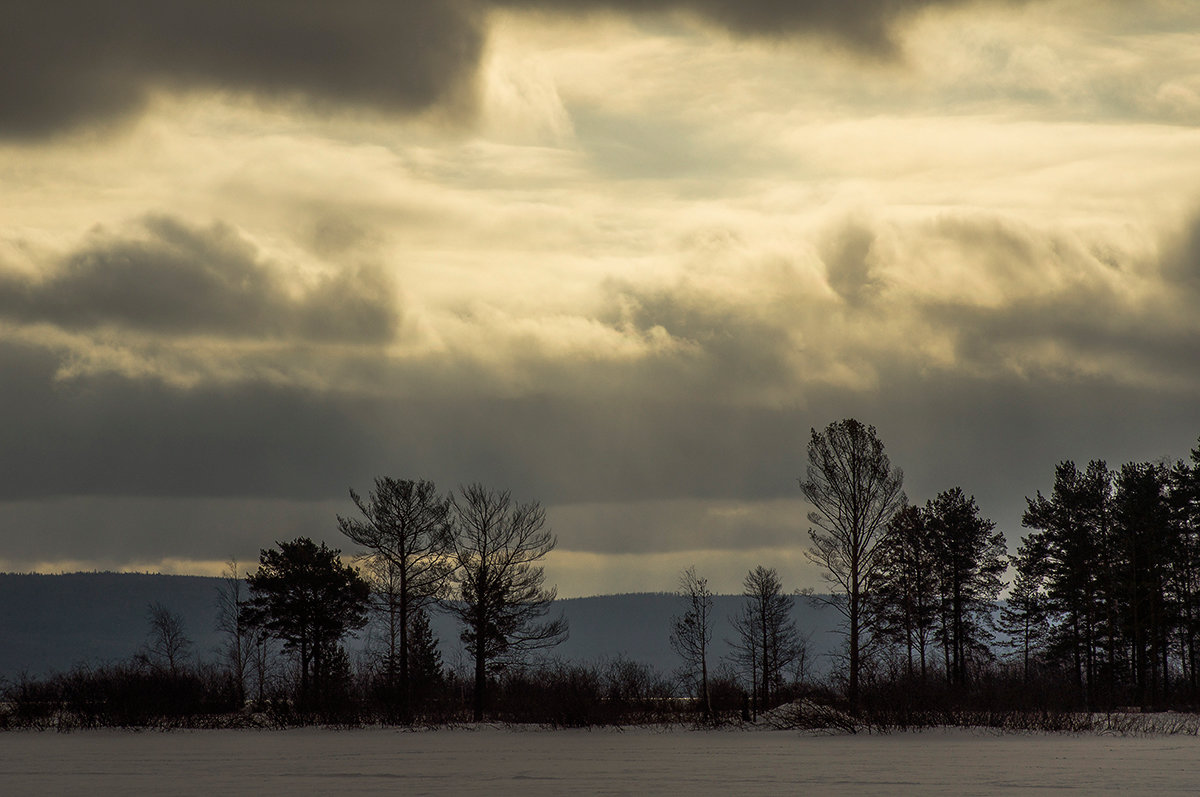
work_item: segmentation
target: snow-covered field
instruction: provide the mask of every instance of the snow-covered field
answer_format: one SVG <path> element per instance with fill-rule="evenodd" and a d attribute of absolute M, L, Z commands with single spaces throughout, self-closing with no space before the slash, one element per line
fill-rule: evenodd
<path fill-rule="evenodd" d="M 0 734 L 0 793 L 7 795 L 250 794 L 295 796 L 313 794 L 591 795 L 908 794 L 957 795 L 1064 791 L 1082 794 L 1195 794 L 1200 788 L 1200 739 L 1188 736 L 1118 737 L 1087 735 L 1009 735 L 953 730 L 873 736 L 813 736 L 790 731 L 516 730 L 483 727 L 417 732 L 384 729 L 256 731 L 248 730 L 153 732 L 91 731 L 71 733 L 11 732 Z"/>

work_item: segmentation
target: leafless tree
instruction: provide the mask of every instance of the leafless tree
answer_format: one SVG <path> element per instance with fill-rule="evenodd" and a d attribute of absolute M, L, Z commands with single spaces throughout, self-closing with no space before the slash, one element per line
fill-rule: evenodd
<path fill-rule="evenodd" d="M 367 570 L 374 583 L 374 610 L 383 620 L 387 646 L 384 661 L 389 693 L 399 698 L 400 718 L 409 721 L 412 698 L 409 671 L 409 627 L 416 612 L 432 601 L 446 596 L 450 586 L 449 578 L 454 566 L 450 499 L 440 496 L 432 482 L 379 478 L 366 501 L 351 489 L 350 495 L 364 519 L 338 517 L 339 528 L 348 538 L 366 548 L 372 561 Z"/>
<path fill-rule="evenodd" d="M 832 423 L 820 434 L 813 428 L 808 449 L 809 466 L 799 486 L 815 510 L 807 517 L 814 527 L 808 530 L 813 546 L 806 551 L 807 558 L 824 569 L 824 577 L 840 591 L 831 602 L 845 617 L 849 665 L 847 697 L 852 707 L 857 706 L 868 596 L 872 580 L 877 574 L 879 557 L 888 522 L 907 502 L 902 489 L 903 475 L 901 469 L 892 467 L 874 427 L 866 426 L 853 418 Z"/>
<path fill-rule="evenodd" d="M 249 654 L 247 674 L 253 687 L 256 701 L 261 704 L 271 692 L 275 690 L 281 677 L 278 659 L 278 644 L 276 640 L 264 633 L 261 629 L 255 628 L 252 632 Z"/>
<path fill-rule="evenodd" d="M 694 566 L 683 571 L 680 576 L 680 594 L 685 599 L 686 607 L 683 614 L 672 618 L 670 641 L 672 648 L 684 660 L 684 668 L 688 675 L 696 681 L 704 717 L 708 719 L 712 717 L 712 705 L 709 687 L 707 657 L 712 641 L 712 619 L 713 595 L 709 590 L 706 579 L 698 576 Z"/>
<path fill-rule="evenodd" d="M 782 685 L 784 671 L 802 651 L 803 643 L 792 616 L 793 598 L 784 592 L 777 571 L 760 565 L 748 573 L 744 581 L 744 596 L 748 599 L 742 612 L 730 620 L 738 636 L 732 643 L 734 660 L 750 671 L 756 711 L 772 708 L 772 700 Z"/>
<path fill-rule="evenodd" d="M 182 619 L 178 614 L 172 612 L 160 603 L 154 602 L 148 605 L 148 616 L 149 628 L 143 658 L 152 666 L 164 670 L 173 676 L 178 675 L 186 655 L 192 644 L 192 640 L 186 635 Z"/>
<path fill-rule="evenodd" d="M 217 628 L 225 637 L 221 651 L 235 686 L 239 702 L 244 701 L 257 630 L 245 623 L 243 619 L 246 585 L 244 579 L 240 574 L 237 559 L 231 558 L 227 563 L 217 587 Z"/>
<path fill-rule="evenodd" d="M 501 663 L 519 660 L 530 651 L 552 647 L 567 638 L 567 623 L 562 617 L 544 621 L 557 590 L 544 588 L 544 569 L 538 563 L 556 546 L 556 538 L 546 526 L 545 511 L 537 502 L 517 504 L 508 491 L 498 491 L 474 484 L 464 487 L 452 501 L 456 535 L 453 549 L 458 593 L 452 609 L 463 624 L 462 639 L 474 664 L 473 717 L 481 722 L 486 704 L 488 671 Z"/>

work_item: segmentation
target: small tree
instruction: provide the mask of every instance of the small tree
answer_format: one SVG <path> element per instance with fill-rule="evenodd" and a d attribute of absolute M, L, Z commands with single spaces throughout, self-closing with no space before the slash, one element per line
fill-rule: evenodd
<path fill-rule="evenodd" d="M 830 602 L 845 618 L 849 664 L 847 698 L 853 710 L 857 708 L 864 635 L 869 632 L 866 613 L 872 580 L 878 576 L 879 557 L 887 523 L 905 503 L 900 469 L 892 467 L 874 427 L 869 427 L 852 418 L 830 424 L 821 434 L 813 428 L 808 449 L 809 466 L 800 486 L 806 498 L 816 509 L 807 516 L 813 525 L 809 532 L 813 546 L 806 551 L 807 558 L 824 570 L 824 577 L 841 592 Z"/>
<path fill-rule="evenodd" d="M 221 651 L 233 682 L 238 703 L 244 702 L 257 630 L 244 623 L 243 616 L 245 609 L 245 581 L 240 574 L 236 559 L 230 558 L 217 586 L 217 629 L 226 637 Z"/>
<path fill-rule="evenodd" d="M 430 696 L 442 688 L 445 679 L 442 658 L 438 645 L 438 640 L 431 627 L 429 615 L 425 608 L 420 608 L 413 615 L 410 621 L 409 636 L 408 668 L 413 698 L 413 707 L 419 708 L 428 704 Z"/>
<path fill-rule="evenodd" d="M 153 602 L 148 605 L 148 617 L 149 629 L 143 657 L 150 665 L 166 672 L 173 676 L 177 676 L 192 642 L 185 632 L 182 618 L 159 602 Z"/>
<path fill-rule="evenodd" d="M 1016 574 L 1008 599 L 1001 610 L 998 624 L 1000 630 L 1008 637 L 1004 645 L 1011 650 L 1014 656 L 1019 656 L 1022 663 L 1022 678 L 1025 683 L 1029 683 L 1032 664 L 1041 653 L 1049 638 L 1049 602 L 1043 586 L 1045 578 L 1044 556 L 1036 550 L 1036 541 L 1027 538 L 1023 539 L 1016 556 L 1010 559 L 1010 563 Z"/>
<path fill-rule="evenodd" d="M 782 673 L 794 660 L 801 649 L 801 639 L 791 614 L 793 606 L 793 597 L 784 593 L 776 570 L 758 566 L 745 577 L 743 595 L 748 599 L 742 613 L 731 620 L 739 636 L 733 645 L 737 661 L 751 667 L 756 710 L 765 710 L 773 707 L 772 699 L 782 684 Z"/>
<path fill-rule="evenodd" d="M 670 642 L 673 649 L 683 659 L 685 672 L 697 685 L 704 718 L 708 721 L 712 716 L 712 704 L 709 686 L 707 656 L 712 640 L 712 618 L 713 594 L 709 591 L 706 579 L 698 576 L 693 566 L 682 572 L 680 579 L 680 594 L 685 599 L 686 607 L 684 613 L 672 619 Z"/>
<path fill-rule="evenodd" d="M 297 654 L 300 667 L 299 702 L 302 708 L 312 708 L 315 698 L 324 697 L 325 678 L 330 662 L 325 660 L 338 646 L 344 635 L 365 625 L 369 586 L 353 568 L 342 564 L 339 551 L 302 537 L 290 542 L 279 542 L 276 549 L 262 549 L 258 571 L 247 578 L 251 595 L 243 619 L 248 625 L 259 627 L 283 642 L 284 648 Z"/>
<path fill-rule="evenodd" d="M 555 546 L 557 540 L 546 526 L 544 509 L 536 502 L 516 504 L 508 491 L 496 491 L 474 484 L 461 489 L 461 496 L 452 499 L 456 530 L 453 550 L 459 601 L 450 608 L 463 624 L 462 639 L 474 664 L 473 720 L 481 721 L 487 704 L 488 672 L 506 662 L 519 661 L 531 651 L 552 647 L 567 638 L 567 623 L 562 617 L 545 621 L 557 590 L 544 588 L 544 568 L 538 564 Z"/>

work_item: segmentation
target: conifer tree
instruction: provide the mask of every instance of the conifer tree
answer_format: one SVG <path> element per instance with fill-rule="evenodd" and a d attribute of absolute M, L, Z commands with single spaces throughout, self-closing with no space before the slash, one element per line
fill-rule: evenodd
<path fill-rule="evenodd" d="M 943 492 L 927 503 L 925 512 L 937 559 L 942 607 L 943 624 L 938 633 L 946 653 L 947 676 L 950 683 L 967 684 L 968 664 L 972 658 L 987 655 L 996 600 L 1005 584 L 1001 578 L 1008 566 L 1003 534 L 995 529 L 995 523 L 980 516 L 974 498 L 965 496 L 959 487 Z"/>

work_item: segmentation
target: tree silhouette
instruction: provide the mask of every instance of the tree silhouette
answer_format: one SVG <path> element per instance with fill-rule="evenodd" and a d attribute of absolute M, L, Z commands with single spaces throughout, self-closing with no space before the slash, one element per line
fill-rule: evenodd
<path fill-rule="evenodd" d="M 680 594 L 685 599 L 686 607 L 683 614 L 672 618 L 670 641 L 672 648 L 684 660 L 684 671 L 696 682 L 704 718 L 712 718 L 712 704 L 708 677 L 707 656 L 712 640 L 712 617 L 713 597 L 705 578 L 698 576 L 693 566 L 680 573 Z"/>
<path fill-rule="evenodd" d="M 1200 662 L 1197 639 L 1200 634 L 1200 446 L 1191 449 L 1189 461 L 1176 463 L 1169 475 L 1169 501 L 1172 517 L 1178 536 L 1171 575 L 1171 588 L 1176 604 L 1182 676 L 1189 688 L 1194 692 L 1200 687 L 1200 680 L 1197 673 Z"/>
<path fill-rule="evenodd" d="M 871 599 L 874 605 L 873 614 L 877 630 L 905 647 L 907 676 L 912 681 L 916 671 L 915 655 L 919 661 L 920 678 L 925 680 L 927 672 L 927 653 L 936 624 L 939 594 L 939 584 L 936 551 L 924 510 L 915 505 L 905 505 L 889 522 L 880 557 L 880 571 Z"/>
<path fill-rule="evenodd" d="M 544 621 L 557 590 L 543 588 L 544 570 L 538 563 L 553 549 L 557 541 L 545 524 L 545 510 L 536 502 L 517 504 L 508 491 L 497 491 L 475 484 L 464 487 L 452 501 L 456 530 L 452 555 L 457 568 L 458 600 L 451 608 L 463 625 L 462 639 L 474 664 L 473 718 L 481 722 L 486 707 L 489 671 L 500 664 L 520 659 L 528 652 L 553 646 L 567 638 L 567 623 L 562 617 Z"/>
<path fill-rule="evenodd" d="M 1004 585 L 1001 578 L 1007 567 L 1006 549 L 1003 534 L 995 529 L 995 523 L 980 516 L 974 498 L 965 496 L 959 487 L 940 493 L 926 505 L 925 513 L 936 557 L 939 577 L 943 621 L 938 634 L 945 652 L 947 676 L 951 683 L 962 685 L 967 682 L 969 659 L 987 652 L 996 600 Z"/>
<path fill-rule="evenodd" d="M 1073 672 L 1077 690 L 1085 705 L 1090 705 L 1101 671 L 1108 671 L 1111 694 L 1117 677 L 1119 652 L 1116 626 L 1119 612 L 1112 593 L 1115 571 L 1112 517 L 1112 475 L 1104 461 L 1095 460 L 1082 473 L 1071 460 L 1057 464 L 1052 494 L 1047 498 L 1039 491 L 1028 503 L 1021 523 L 1034 531 L 1027 537 L 1030 553 L 1042 561 L 1028 566 L 1047 596 L 1047 608 L 1052 622 L 1047 652 L 1053 659 L 1065 663 Z"/>
<path fill-rule="evenodd" d="M 1166 697 L 1169 689 L 1170 673 L 1169 660 L 1171 615 L 1173 608 L 1168 590 L 1172 557 L 1178 551 L 1176 528 L 1171 522 L 1169 505 L 1166 499 L 1168 470 L 1158 463 L 1126 463 L 1116 475 L 1113 502 L 1113 530 L 1117 556 L 1117 605 L 1123 608 L 1122 630 L 1132 659 L 1133 695 L 1136 702 L 1142 705 L 1155 703 Z"/>
<path fill-rule="evenodd" d="M 236 558 L 231 558 L 227 563 L 217 587 L 217 628 L 225 636 L 221 651 L 233 682 L 239 704 L 245 700 L 247 682 L 250 672 L 257 634 L 262 632 L 248 625 L 243 618 L 246 608 L 245 600 L 246 584 L 239 572 L 239 567 Z"/>
<path fill-rule="evenodd" d="M 791 615 L 794 598 L 784 592 L 776 570 L 766 568 L 760 565 L 748 573 L 743 583 L 746 600 L 742 613 L 731 619 L 738 636 L 733 645 L 736 659 L 751 668 L 756 710 L 765 710 L 773 707 L 772 696 L 776 694 L 782 682 L 782 673 L 798 656 L 803 643 Z"/>
<path fill-rule="evenodd" d="M 351 489 L 350 495 L 364 519 L 338 517 L 339 529 L 350 539 L 368 549 L 374 565 L 368 570 L 374 577 L 377 610 L 384 616 L 389 651 L 384 657 L 388 692 L 399 697 L 401 719 L 409 722 L 412 688 L 409 667 L 409 629 L 416 612 L 428 603 L 447 594 L 453 565 L 451 554 L 453 543 L 450 499 L 440 496 L 432 482 L 379 478 L 366 501 Z"/>
<path fill-rule="evenodd" d="M 413 697 L 412 702 L 414 707 L 419 708 L 427 704 L 431 695 L 443 685 L 444 679 L 442 656 L 438 648 L 438 640 L 432 630 L 428 613 L 425 608 L 420 608 L 411 616 L 409 632 L 408 669 Z"/>
<path fill-rule="evenodd" d="M 809 465 L 800 485 L 805 497 L 816 509 L 807 516 L 813 525 L 809 532 L 813 546 L 806 551 L 807 558 L 824 570 L 824 577 L 840 591 L 831 602 L 845 618 L 849 661 L 847 697 L 852 709 L 857 707 L 863 640 L 871 581 L 878 576 L 879 557 L 887 523 L 906 502 L 902 489 L 903 473 L 892 467 L 874 427 L 869 427 L 852 418 L 832 423 L 820 434 L 813 428 L 808 449 Z"/>
<path fill-rule="evenodd" d="M 251 595 L 244 618 L 248 625 L 260 627 L 283 642 L 285 648 L 298 654 L 300 669 L 299 702 L 302 709 L 310 709 L 323 695 L 330 663 L 328 657 L 335 654 L 344 635 L 365 625 L 370 588 L 356 570 L 341 563 L 338 549 L 329 549 L 323 542 L 319 547 L 310 539 L 302 537 L 290 542 L 279 542 L 276 549 L 262 549 L 259 569 L 247 579 Z"/>
<path fill-rule="evenodd" d="M 180 615 L 171 611 L 162 604 L 153 601 L 147 608 L 147 614 L 149 627 L 144 654 L 145 660 L 152 666 L 174 676 L 178 676 L 185 655 L 192 645 L 192 641 L 185 632 L 183 621 Z"/>
<path fill-rule="evenodd" d="M 1043 588 L 1045 576 L 1043 570 L 1045 558 L 1037 549 L 1036 541 L 1027 538 L 1023 539 L 1016 555 L 1009 560 L 1015 574 L 1012 588 L 999 617 L 999 629 L 1009 638 L 1004 644 L 1020 657 L 1022 664 L 1022 681 L 1029 684 L 1033 665 L 1043 653 L 1050 634 L 1049 615 L 1049 600 Z"/>

